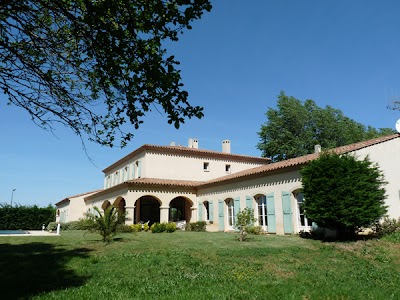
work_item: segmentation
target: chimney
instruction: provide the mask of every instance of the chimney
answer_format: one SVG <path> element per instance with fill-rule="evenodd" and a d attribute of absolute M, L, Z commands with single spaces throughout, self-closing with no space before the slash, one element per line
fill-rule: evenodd
<path fill-rule="evenodd" d="M 321 151 L 321 145 L 318 144 L 314 146 L 314 149 L 315 153 L 320 153 Z"/>
<path fill-rule="evenodd" d="M 171 146 L 175 146 L 176 145 L 175 142 L 171 142 L 170 145 Z"/>
<path fill-rule="evenodd" d="M 190 138 L 188 140 L 188 146 L 189 148 L 193 148 L 193 140 L 194 139 Z"/>
<path fill-rule="evenodd" d="M 222 152 L 225 153 L 231 153 L 230 144 L 230 140 L 223 140 L 222 143 Z"/>
<path fill-rule="evenodd" d="M 198 141 L 197 139 L 193 139 L 192 149 L 193 148 L 198 149 L 199 148 Z"/>

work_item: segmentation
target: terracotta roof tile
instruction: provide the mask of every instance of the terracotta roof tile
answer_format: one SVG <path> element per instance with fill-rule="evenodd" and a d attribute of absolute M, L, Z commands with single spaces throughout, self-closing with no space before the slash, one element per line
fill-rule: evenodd
<path fill-rule="evenodd" d="M 125 182 L 131 185 L 149 185 L 164 186 L 168 186 L 191 187 L 195 187 L 204 182 L 199 181 L 181 180 L 179 180 L 159 179 L 157 178 L 139 178 L 141 179 L 136 179 L 127 181 Z"/>
<path fill-rule="evenodd" d="M 71 198 L 74 198 L 82 196 L 89 194 L 97 193 L 98 192 L 103 191 L 101 190 L 94 190 L 96 191 L 91 191 L 75 195 L 67 197 L 60 201 L 55 204 L 57 206 L 64 203 L 68 201 L 70 201 Z"/>
<path fill-rule="evenodd" d="M 253 168 L 222 177 L 211 180 L 203 183 L 198 186 L 200 187 L 204 187 L 215 184 L 229 181 L 233 181 L 237 179 L 249 176 L 267 173 L 269 172 L 282 170 L 295 167 L 306 164 L 310 161 L 317 159 L 320 155 L 317 153 L 313 153 L 311 154 L 270 164 L 263 166 Z M 343 154 L 351 152 L 365 148 L 374 145 L 388 141 L 400 137 L 400 134 L 392 134 L 394 135 L 385 136 L 340 147 L 328 150 L 334 152 L 338 154 Z"/>
<path fill-rule="evenodd" d="M 145 144 L 129 154 L 114 163 L 103 170 L 103 172 L 107 172 L 126 161 L 127 161 L 143 151 L 152 151 L 164 153 L 169 153 L 186 155 L 190 155 L 198 157 L 209 157 L 227 159 L 225 160 L 243 161 L 261 164 L 268 164 L 271 160 L 268 158 L 235 154 L 219 152 L 217 151 L 186 147 L 182 146 L 164 146 Z"/>

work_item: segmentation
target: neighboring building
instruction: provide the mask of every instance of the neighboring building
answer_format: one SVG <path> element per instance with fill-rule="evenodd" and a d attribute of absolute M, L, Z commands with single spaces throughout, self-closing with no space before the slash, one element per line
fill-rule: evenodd
<path fill-rule="evenodd" d="M 318 158 L 320 149 L 316 146 L 316 153 L 271 164 L 267 158 L 230 154 L 230 141 L 223 141 L 221 152 L 198 149 L 198 141 L 190 138 L 188 147 L 144 145 L 105 169 L 104 189 L 67 198 L 56 204 L 59 214 L 56 221 L 66 222 L 78 219 L 94 206 L 105 208 L 111 204 L 127 214 L 127 223 L 148 222 L 163 222 L 184 220 L 188 222 L 207 221 L 207 231 L 226 231 L 233 230 L 236 214 L 245 207 L 253 208 L 259 225 L 270 233 L 287 234 L 311 229 L 312 223 L 303 212 L 301 208 L 303 199 L 300 169 L 310 161 Z M 333 149 L 339 154 L 352 153 L 361 159 L 368 155 L 372 161 L 377 163 L 385 175 L 387 196 L 388 215 L 393 218 L 400 218 L 400 134 L 391 135 Z"/>

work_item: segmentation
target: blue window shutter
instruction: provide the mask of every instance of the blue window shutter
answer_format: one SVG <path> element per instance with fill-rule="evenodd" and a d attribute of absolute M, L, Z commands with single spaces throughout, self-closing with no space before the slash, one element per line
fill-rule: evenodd
<path fill-rule="evenodd" d="M 271 233 L 276 233 L 276 220 L 275 213 L 274 194 L 272 193 L 270 194 L 268 194 L 266 198 L 267 204 L 267 214 L 268 232 Z"/>
<path fill-rule="evenodd" d="M 209 202 L 209 221 L 213 221 L 214 220 L 213 209 L 213 202 L 211 199 Z"/>
<path fill-rule="evenodd" d="M 220 231 L 224 231 L 224 204 L 222 200 L 218 200 L 218 217 L 219 229 Z"/>
<path fill-rule="evenodd" d="M 131 179 L 135 179 L 135 163 L 132 163 L 131 168 Z"/>
<path fill-rule="evenodd" d="M 291 200 L 291 196 L 289 192 L 282 192 L 282 203 L 283 213 L 284 229 L 284 233 L 293 233 L 292 218 Z"/>
<path fill-rule="evenodd" d="M 246 196 L 246 207 L 250 209 L 253 209 L 253 200 L 252 202 L 253 198 L 250 196 Z"/>
<path fill-rule="evenodd" d="M 240 198 L 238 197 L 239 198 L 235 198 L 234 201 L 234 211 L 235 219 L 240 210 Z"/>
<path fill-rule="evenodd" d="M 198 206 L 198 221 L 202 221 L 202 209 L 203 203 L 199 203 Z"/>
<path fill-rule="evenodd" d="M 138 163 L 138 178 L 141 178 L 141 167 L 142 163 L 141 165 L 141 160 L 139 160 Z"/>

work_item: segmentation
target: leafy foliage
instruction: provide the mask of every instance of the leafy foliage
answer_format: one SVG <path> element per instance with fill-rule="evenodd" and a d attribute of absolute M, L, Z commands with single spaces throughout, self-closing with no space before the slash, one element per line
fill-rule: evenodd
<path fill-rule="evenodd" d="M 97 232 L 102 236 L 103 242 L 110 243 L 112 239 L 116 234 L 118 230 L 118 227 L 121 223 L 122 219 L 118 215 L 118 211 L 114 206 L 109 206 L 104 210 L 103 214 L 98 207 L 94 207 L 95 212 L 96 212 L 93 216 L 94 223 L 92 228 L 89 228 L 90 231 Z"/>
<path fill-rule="evenodd" d="M 43 225 L 47 226 L 50 222 L 54 221 L 55 217 L 56 209 L 50 205 L 46 207 L 31 206 L 27 206 L 17 205 L 11 206 L 7 204 L 0 204 L 0 230 L 17 230 L 22 229 L 41 230 Z"/>
<path fill-rule="evenodd" d="M 382 237 L 388 235 L 390 235 L 396 233 L 400 233 L 400 219 L 397 220 L 393 218 L 385 217 L 382 222 L 376 222 L 373 227 L 374 232 L 377 237 Z"/>
<path fill-rule="evenodd" d="M 355 230 L 364 226 L 369 226 L 384 216 L 386 212 L 386 208 L 384 204 L 385 197 L 384 180 L 383 174 L 378 167 L 371 162 L 367 157 L 363 160 L 357 160 L 353 155 L 340 155 L 332 153 L 322 153 L 320 158 L 311 162 L 301 170 L 304 198 L 305 196 L 304 207 L 305 213 L 320 226 L 330 228 L 336 228 L 342 237 L 346 234 L 354 234 Z"/>
<path fill-rule="evenodd" d="M 363 125 L 343 115 L 341 111 L 328 106 L 324 109 L 317 106 L 313 100 L 307 100 L 303 103 L 299 100 L 293 97 L 288 96 L 282 91 L 278 97 L 277 105 L 277 109 L 269 108 L 266 114 L 268 121 L 261 126 L 261 130 L 258 134 L 260 139 L 257 148 L 262 151 L 262 157 L 269 157 L 274 161 L 280 161 L 286 159 L 297 157 L 313 153 L 315 144 L 320 144 L 323 149 L 329 149 L 381 136 L 395 133 L 394 130 L 386 128 L 378 129 L 368 126 L 367 128 Z"/>
<path fill-rule="evenodd" d="M 30 1 L 3 1 L 0 6 L 0 88 L 8 97 L 9 103 L 25 109 L 39 126 L 52 130 L 54 123 L 60 123 L 70 128 L 81 137 L 84 133 L 92 140 L 103 145 L 113 146 L 117 134 L 122 147 L 133 137 L 132 132 L 124 133 L 122 127 L 128 120 L 136 130 L 142 122 L 145 113 L 153 109 L 165 112 L 169 122 L 177 128 L 188 118 L 203 116 L 202 107 L 189 105 L 188 94 L 183 88 L 180 72 L 176 67 L 180 64 L 172 55 L 168 55 L 165 45 L 178 40 L 179 35 L 185 29 L 191 29 L 191 22 L 202 17 L 203 11 L 210 11 L 212 7 L 209 0 L 176 0 L 172 1 L 150 0 L 123 1 L 119 0 L 32 0 Z"/>
<path fill-rule="evenodd" d="M 206 230 L 206 222 L 204 221 L 197 221 L 199 222 L 194 222 L 186 223 L 185 227 L 185 231 L 203 232 L 207 231 Z"/>
<path fill-rule="evenodd" d="M 247 208 L 242 209 L 244 210 L 239 211 L 236 217 L 235 228 L 239 229 L 239 240 L 241 241 L 245 240 L 246 236 L 247 233 L 245 229 L 249 226 L 253 224 L 256 220 L 254 217 L 254 213 L 253 209 Z"/>
<path fill-rule="evenodd" d="M 150 228 L 150 229 L 152 232 L 153 233 L 160 233 L 164 232 L 171 233 L 176 231 L 176 223 L 172 222 L 166 223 L 167 222 L 161 223 L 156 222 L 155 224 L 154 222 Z"/>

